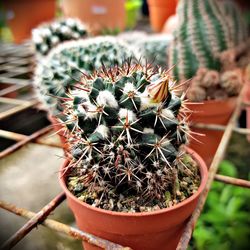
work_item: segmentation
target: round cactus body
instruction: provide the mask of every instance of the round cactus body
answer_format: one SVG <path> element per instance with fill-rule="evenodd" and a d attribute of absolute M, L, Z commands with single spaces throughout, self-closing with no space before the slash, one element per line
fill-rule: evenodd
<path fill-rule="evenodd" d="M 39 99 L 44 102 L 47 107 L 54 113 L 58 113 L 61 108 L 57 105 L 60 103 L 60 99 L 54 97 L 65 97 L 65 92 L 74 85 L 77 80 L 79 80 L 79 75 L 92 73 L 104 65 L 107 67 L 113 67 L 121 65 L 126 58 L 134 58 L 134 52 L 125 44 L 111 37 L 99 37 L 97 38 L 93 38 L 82 40 L 66 42 L 58 46 L 50 52 L 46 58 L 38 65 L 35 74 L 34 84 L 37 86 Z"/>
<path fill-rule="evenodd" d="M 168 48 L 173 38 L 172 35 L 150 35 L 152 36 L 148 36 L 143 39 L 137 44 L 138 48 L 141 53 L 149 63 L 151 63 L 156 66 L 166 68 L 168 67 L 168 62 L 167 57 L 168 59 L 167 52 Z"/>
<path fill-rule="evenodd" d="M 55 47 L 59 44 L 65 41 L 76 40 L 86 37 L 88 34 L 88 30 L 86 26 L 80 20 L 73 18 L 67 18 L 65 19 L 61 19 L 53 21 L 54 22 L 45 23 L 32 30 L 32 40 L 35 46 L 36 51 L 39 55 L 44 56 L 48 54 L 51 49 Z"/>
<path fill-rule="evenodd" d="M 132 207 L 136 210 L 139 208 L 126 201 L 132 195 L 134 203 L 149 206 L 167 207 L 171 205 L 165 196 L 176 197 L 176 202 L 185 199 L 179 181 L 194 170 L 187 170 L 184 163 L 187 159 L 182 147 L 188 140 L 189 129 L 184 117 L 185 111 L 183 97 L 177 95 L 175 84 L 167 72 L 158 70 L 145 66 L 125 64 L 122 68 L 117 68 L 113 70 L 105 70 L 91 79 L 83 77 L 81 83 L 68 95 L 68 99 L 64 103 L 63 121 L 70 131 L 68 140 L 71 147 L 71 153 L 74 160 L 74 167 L 68 181 L 69 189 L 80 199 L 101 208 L 119 211 L 119 206 L 126 210 Z M 113 205 L 107 204 L 106 200 L 112 200 Z"/>

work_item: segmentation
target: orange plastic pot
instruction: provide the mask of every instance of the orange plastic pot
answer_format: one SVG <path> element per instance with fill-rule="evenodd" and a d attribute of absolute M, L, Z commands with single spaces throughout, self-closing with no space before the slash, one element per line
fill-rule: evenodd
<path fill-rule="evenodd" d="M 84 22 L 88 24 L 90 28 L 93 33 L 99 33 L 106 30 L 111 31 L 116 29 L 123 30 L 125 29 L 126 18 L 125 7 L 125 1 L 123 0 L 66 0 L 62 0 L 61 7 L 63 12 L 65 16 L 70 17 L 76 17 L 80 19 Z"/>
<path fill-rule="evenodd" d="M 149 9 L 150 21 L 152 29 L 156 32 L 161 32 L 167 19 L 172 15 L 175 14 L 176 10 L 177 0 L 147 0 L 148 2 Z"/>
<path fill-rule="evenodd" d="M 207 168 L 205 163 L 199 155 L 189 148 L 188 152 L 192 154 L 194 158 L 197 162 L 200 168 L 201 178 L 201 184 L 197 192 L 189 198 L 173 207 L 152 212 L 132 213 L 114 212 L 93 207 L 79 200 L 70 192 L 68 190 L 65 184 L 65 176 L 62 176 L 63 170 L 68 164 L 67 160 L 61 169 L 59 178 L 61 186 L 66 194 L 69 207 L 70 207 L 74 214 L 78 227 L 84 231 L 124 246 L 130 247 L 134 250 L 153 250 L 157 249 L 166 250 L 175 250 L 186 224 L 188 219 L 196 207 L 198 199 L 205 186 L 207 179 Z M 84 242 L 84 249 L 86 250 L 101 249 Z"/>
<path fill-rule="evenodd" d="M 20 43 L 24 40 L 30 38 L 31 34 L 31 30 L 42 22 L 49 21 L 55 17 L 56 9 L 56 0 L 3 0 L 3 6 L 6 12 L 7 18 L 7 23 L 10 28 L 12 32 L 15 43 Z"/>
<path fill-rule="evenodd" d="M 235 108 L 236 104 L 236 98 L 229 98 L 226 100 L 216 100 L 206 101 L 202 104 L 196 104 L 188 105 L 188 108 L 193 111 L 190 117 L 190 122 L 195 124 L 196 123 L 210 124 L 225 125 L 227 124 Z M 223 135 L 223 131 L 219 131 L 204 129 L 196 128 L 192 127 L 191 130 L 197 133 L 203 134 L 205 136 L 193 135 L 199 142 L 193 139 L 190 140 L 189 147 L 196 151 L 199 155 L 203 158 L 207 165 L 209 167 L 217 150 L 219 144 Z"/>

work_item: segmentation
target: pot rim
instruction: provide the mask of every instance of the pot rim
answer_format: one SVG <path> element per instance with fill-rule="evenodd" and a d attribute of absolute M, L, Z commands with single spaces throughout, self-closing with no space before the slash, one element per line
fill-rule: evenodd
<path fill-rule="evenodd" d="M 191 104 L 192 106 L 199 105 L 212 104 L 217 103 L 221 103 L 230 102 L 236 100 L 238 96 L 234 96 L 232 97 L 228 97 L 230 98 L 216 100 L 216 99 L 209 100 L 205 100 L 200 102 L 194 102 Z"/>
<path fill-rule="evenodd" d="M 80 205 L 81 205 L 96 212 L 102 213 L 107 215 L 111 215 L 121 217 L 139 217 L 144 216 L 142 217 L 158 215 L 164 213 L 169 212 L 173 210 L 178 209 L 182 207 L 196 199 L 204 189 L 207 181 L 208 175 L 208 169 L 205 162 L 204 161 L 195 151 L 190 148 L 186 147 L 186 151 L 191 155 L 198 164 L 201 177 L 201 182 L 199 187 L 196 193 L 191 196 L 178 204 L 171 207 L 149 212 L 134 212 L 136 213 L 128 212 L 120 212 L 107 210 L 95 207 L 92 206 L 76 198 L 68 189 L 65 183 L 65 179 L 61 174 L 63 169 L 68 165 L 69 161 L 67 159 L 61 167 L 59 173 L 59 181 L 62 188 L 66 195 L 67 196 L 68 196 Z"/>

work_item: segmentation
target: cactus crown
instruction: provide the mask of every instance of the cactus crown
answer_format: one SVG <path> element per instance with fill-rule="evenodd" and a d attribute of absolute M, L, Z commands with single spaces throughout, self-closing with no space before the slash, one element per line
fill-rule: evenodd
<path fill-rule="evenodd" d="M 173 80 L 166 71 L 162 71 L 146 66 L 126 64 L 122 67 L 109 70 L 105 69 L 90 80 L 83 77 L 82 81 L 68 96 L 64 103 L 64 122 L 70 131 L 69 142 L 73 159 L 73 169 L 68 182 L 69 189 L 80 199 L 98 207 L 119 211 L 119 205 L 126 209 L 137 210 L 136 206 L 132 209 L 129 200 L 143 205 L 166 207 L 171 205 L 166 197 L 176 197 L 175 186 L 179 190 L 179 179 L 187 175 L 183 162 L 187 159 L 181 146 L 187 142 L 189 131 L 185 117 L 185 110 L 183 96 L 179 97 Z M 178 202 L 185 197 L 179 193 Z M 113 205 L 108 205 L 106 201 L 110 201 Z M 134 198 L 128 199 L 132 194 Z M 187 197 L 190 190 L 186 191 Z"/>
<path fill-rule="evenodd" d="M 53 96 L 65 97 L 65 92 L 79 79 L 78 77 L 81 72 L 88 74 L 93 72 L 99 68 L 104 64 L 108 67 L 121 65 L 125 58 L 134 57 L 134 52 L 125 44 L 111 37 L 99 37 L 97 38 L 93 38 L 82 40 L 66 42 L 58 46 L 50 52 L 48 56 L 39 64 L 36 70 L 34 82 L 38 89 L 38 98 L 54 113 L 58 113 L 58 108 L 60 111 L 60 101 Z"/>
<path fill-rule="evenodd" d="M 88 30 L 86 26 L 79 20 L 74 18 L 67 18 L 65 19 L 61 19 L 53 21 L 54 22 L 45 23 L 32 30 L 32 40 L 34 44 L 37 53 L 43 56 L 49 53 L 50 50 L 55 47 L 59 44 L 65 41 L 73 40 L 77 40 L 86 37 L 88 34 Z"/>
<path fill-rule="evenodd" d="M 221 64 L 219 57 L 221 52 L 228 50 L 245 41 L 247 34 L 246 26 L 242 20 L 236 5 L 229 1 L 205 0 L 180 0 L 178 4 L 177 13 L 179 23 L 174 35 L 174 41 L 170 47 L 169 56 L 169 65 L 176 65 L 173 71 L 173 75 L 178 79 L 188 79 L 194 76 L 199 68 L 203 68 L 220 70 Z"/>

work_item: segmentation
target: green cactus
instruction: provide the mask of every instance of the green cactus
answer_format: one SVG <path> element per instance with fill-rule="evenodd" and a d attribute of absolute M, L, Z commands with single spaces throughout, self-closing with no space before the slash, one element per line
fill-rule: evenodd
<path fill-rule="evenodd" d="M 242 42 L 244 42 L 247 36 L 246 26 L 242 20 L 237 6 L 227 2 L 229 1 L 205 0 L 180 0 L 178 5 L 177 12 L 179 24 L 174 34 L 174 40 L 170 47 L 169 56 L 169 66 L 176 65 L 173 70 L 173 75 L 178 79 L 188 79 L 194 76 L 199 68 L 203 68 L 221 70 L 220 53 L 233 48 Z"/>
<path fill-rule="evenodd" d="M 109 70 L 105 68 L 90 79 L 83 76 L 80 83 L 68 95 L 62 104 L 64 108 L 62 120 L 69 130 L 68 140 L 73 162 L 70 166 L 71 170 L 68 176 L 68 187 L 79 199 L 97 207 L 117 211 L 149 211 L 171 206 L 183 200 L 197 190 L 200 179 L 197 175 L 197 165 L 185 152 L 183 145 L 187 143 L 190 132 L 185 117 L 185 105 L 184 96 L 177 96 L 178 89 L 166 71 L 153 68 L 148 65 L 144 66 L 127 63 L 122 67 Z"/>
<path fill-rule="evenodd" d="M 55 114 L 60 112 L 60 99 L 54 96 L 65 97 L 65 91 L 72 86 L 72 85 L 81 73 L 88 74 L 92 73 L 97 69 L 101 68 L 103 64 L 108 67 L 121 65 L 126 58 L 133 57 L 135 56 L 134 52 L 125 44 L 111 37 L 96 37 L 98 38 L 93 38 L 75 41 L 66 42 L 58 46 L 50 52 L 48 56 L 38 65 L 35 74 L 34 83 L 37 87 L 38 91 L 37 92 L 39 98 L 51 112 Z"/>
<path fill-rule="evenodd" d="M 37 54 L 43 56 L 47 55 L 51 49 L 55 47 L 59 44 L 65 41 L 76 40 L 86 37 L 89 33 L 87 28 L 80 20 L 73 18 L 67 18 L 65 19 L 61 19 L 46 23 L 44 23 L 36 28 L 32 30 L 32 41 L 34 45 Z"/>
<path fill-rule="evenodd" d="M 152 35 L 146 37 L 140 41 L 137 45 L 141 53 L 145 58 L 148 62 L 153 63 L 153 65 L 161 67 L 166 68 L 168 67 L 167 56 L 167 50 L 169 45 L 172 40 L 172 36 L 166 35 Z"/>
<path fill-rule="evenodd" d="M 134 31 L 132 32 L 126 32 L 122 33 L 119 35 L 119 39 L 123 40 L 131 46 L 135 47 L 141 54 L 142 55 L 142 59 L 147 60 L 147 62 L 151 63 L 155 66 L 166 68 L 168 67 L 168 61 L 167 50 L 174 36 L 170 35 L 147 35 L 147 34 L 143 32 Z"/>

